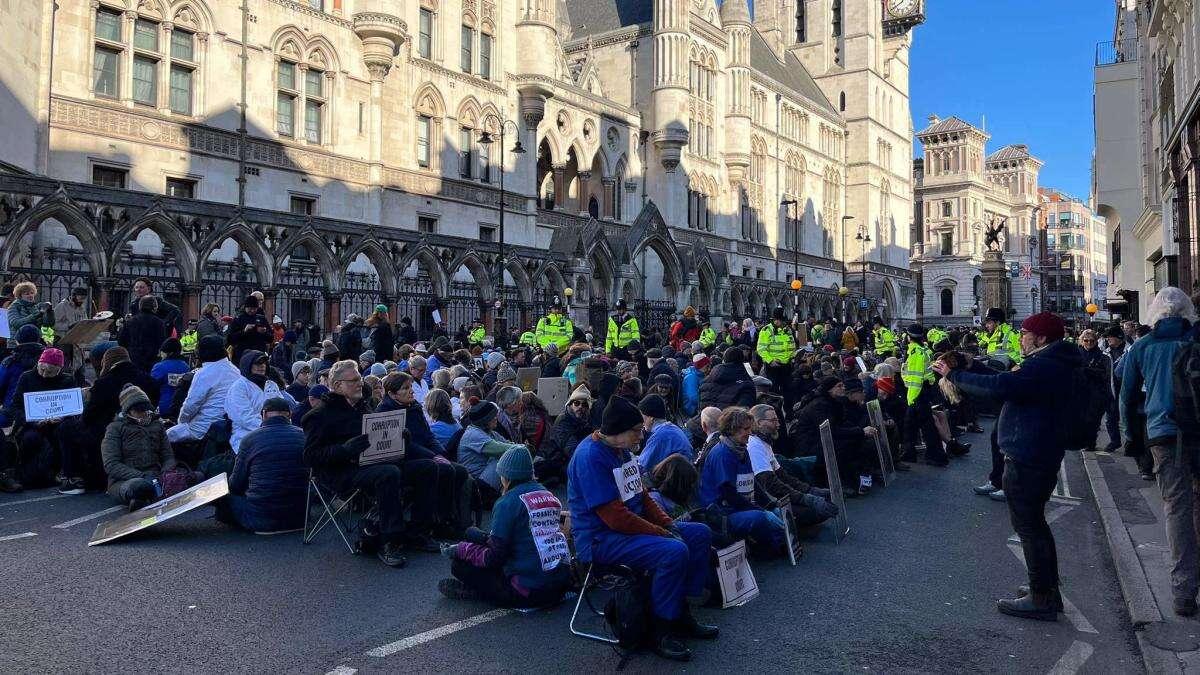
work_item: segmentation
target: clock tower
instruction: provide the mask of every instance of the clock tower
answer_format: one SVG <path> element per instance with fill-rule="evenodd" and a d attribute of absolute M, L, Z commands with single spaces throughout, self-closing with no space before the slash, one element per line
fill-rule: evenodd
<path fill-rule="evenodd" d="M 834 227 L 844 225 L 845 254 L 848 267 L 847 284 L 856 294 L 862 290 L 864 260 L 867 267 L 866 296 L 888 301 L 887 317 L 903 321 L 916 319 L 916 284 L 909 269 L 910 223 L 913 217 L 912 150 L 913 129 L 909 98 L 909 53 L 915 27 L 924 21 L 925 0 L 773 0 L 781 6 L 779 13 L 787 18 L 785 48 L 795 53 L 847 123 L 846 154 L 846 215 L 854 218 Z"/>

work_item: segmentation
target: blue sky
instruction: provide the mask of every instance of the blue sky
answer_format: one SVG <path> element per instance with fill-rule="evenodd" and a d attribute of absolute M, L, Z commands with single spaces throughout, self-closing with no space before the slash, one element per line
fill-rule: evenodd
<path fill-rule="evenodd" d="M 1086 201 L 1090 188 L 1090 165 L 1093 146 L 1093 69 L 1096 43 L 1112 40 L 1115 3 L 1110 0 L 928 0 L 925 23 L 917 28 L 911 58 L 910 95 L 914 126 L 918 131 L 926 126 L 930 113 L 944 118 L 953 114 L 979 127 L 985 115 L 989 153 L 1011 143 L 1026 143 L 1033 154 L 1045 163 L 1038 182 L 1044 187 L 1054 187 Z"/>

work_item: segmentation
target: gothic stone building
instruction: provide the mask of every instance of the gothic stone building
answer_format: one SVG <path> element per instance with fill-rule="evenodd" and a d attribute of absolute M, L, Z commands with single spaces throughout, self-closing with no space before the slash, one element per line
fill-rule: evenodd
<path fill-rule="evenodd" d="M 865 0 L 760 0 L 756 18 L 739 0 L 496 0 L 98 0 L 68 3 L 32 0 L 5 7 L 10 45 L 0 52 L 0 115 L 9 138 L 0 149 L 0 276 L 37 280 L 44 300 L 58 300 L 73 286 L 88 287 L 97 308 L 124 307 L 135 277 L 150 276 L 161 293 L 193 314 L 210 301 L 229 313 L 251 289 L 264 290 L 270 314 L 331 325 L 382 302 L 428 330 L 434 308 L 453 326 L 479 316 L 510 326 L 534 321 L 550 296 L 571 288 L 575 318 L 600 329 L 607 306 L 621 296 L 633 302 L 651 327 L 664 327 L 669 311 L 690 304 L 714 317 L 761 316 L 778 304 L 807 316 L 857 311 L 861 285 L 839 300 L 846 262 L 868 266 L 867 310 L 893 318 L 915 315 L 905 227 L 897 227 L 911 200 L 907 52 L 924 3 Z M 795 273 L 804 281 L 799 293 L 789 286 Z"/>

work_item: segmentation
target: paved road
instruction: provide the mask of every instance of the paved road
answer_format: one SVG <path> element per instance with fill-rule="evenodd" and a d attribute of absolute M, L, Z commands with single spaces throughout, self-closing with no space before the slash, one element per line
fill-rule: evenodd
<path fill-rule="evenodd" d="M 439 556 L 418 554 L 404 570 L 389 570 L 372 557 L 353 557 L 330 532 L 306 548 L 295 534 L 264 537 L 230 531 L 203 509 L 121 542 L 89 549 L 85 544 L 95 525 L 112 515 L 72 524 L 74 520 L 112 507 L 104 496 L 60 497 L 48 490 L 0 497 L 0 648 L 6 672 L 303 672 L 447 672 L 612 671 L 619 658 L 605 646 L 573 637 L 567 630 L 569 605 L 528 615 L 491 611 L 485 605 L 444 600 L 434 586 L 448 568 Z M 771 560 L 753 565 L 763 594 L 746 606 L 725 611 L 701 610 L 701 618 L 721 625 L 721 640 L 694 644 L 695 658 L 688 671 L 952 673 L 973 672 L 1140 673 L 1142 667 L 1078 456 L 1069 455 L 1061 494 L 1051 506 L 1062 563 L 1065 594 L 1076 610 L 1058 623 L 1029 622 L 999 615 L 993 604 L 1024 581 L 1023 564 L 1010 546 L 1011 530 L 1004 505 L 971 494 L 969 487 L 987 472 L 986 436 L 978 435 L 975 452 L 944 470 L 922 466 L 848 508 L 853 533 L 838 546 L 829 534 L 809 545 L 798 567 Z M 682 667 L 642 654 L 626 668 L 633 672 L 683 671 Z"/>

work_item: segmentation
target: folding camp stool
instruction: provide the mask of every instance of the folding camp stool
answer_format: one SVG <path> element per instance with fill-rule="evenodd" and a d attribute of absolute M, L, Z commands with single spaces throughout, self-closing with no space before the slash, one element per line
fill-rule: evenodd
<path fill-rule="evenodd" d="M 338 498 L 332 489 L 324 488 L 316 478 L 314 470 L 310 469 L 308 481 L 305 516 L 302 543 L 308 545 L 324 527 L 332 523 L 351 554 L 357 555 L 358 549 L 351 541 L 348 535 L 351 525 L 348 518 L 353 510 L 353 505 L 360 495 L 362 490 L 356 489 L 344 499 Z M 310 524 L 314 493 L 321 504 L 321 513 L 315 521 Z"/>
<path fill-rule="evenodd" d="M 606 565 L 593 562 L 588 564 L 587 571 L 576 602 L 569 626 L 571 632 L 575 635 L 608 644 L 617 645 L 619 640 L 611 636 L 588 632 L 576 627 L 581 607 L 585 603 L 593 615 L 603 618 L 605 614 L 593 602 L 590 596 L 591 591 L 613 591 L 622 585 L 639 582 L 637 572 L 626 565 Z"/>

